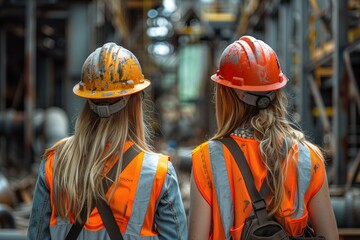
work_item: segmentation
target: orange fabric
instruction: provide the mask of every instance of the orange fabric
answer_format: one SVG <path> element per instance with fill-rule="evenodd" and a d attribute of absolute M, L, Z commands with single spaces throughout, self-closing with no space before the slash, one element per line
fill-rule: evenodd
<path fill-rule="evenodd" d="M 136 192 L 136 187 L 138 184 L 144 156 L 144 152 L 140 152 L 129 164 L 122 172 L 119 180 L 117 189 L 115 191 L 110 204 L 111 209 L 122 233 L 126 232 L 127 225 L 131 215 Z M 154 217 L 155 209 L 155 204 L 162 188 L 162 186 L 166 176 L 169 157 L 167 156 L 161 156 L 158 165 L 149 206 L 150 210 L 147 211 L 147 215 L 145 217 L 147 224 L 144 224 L 142 231 L 145 236 L 151 236 L 158 235 L 152 231 L 152 221 Z M 55 152 L 49 156 L 46 162 L 45 169 L 45 178 L 50 190 L 51 205 L 52 211 L 50 222 L 50 226 L 57 225 L 54 197 L 53 178 L 53 168 Z M 92 231 L 96 231 L 105 228 L 97 208 L 95 208 L 91 213 L 89 218 L 84 226 L 85 229 Z M 134 143 L 126 142 L 124 152 Z M 109 189 L 106 195 L 108 198 L 113 188 L 113 184 Z M 70 222 L 73 223 L 75 219 L 69 217 Z M 119 158 L 119 153 L 116 157 Z"/>
<path fill-rule="evenodd" d="M 153 236 L 158 235 L 152 230 L 153 226 L 153 223 L 155 211 L 156 202 L 159 195 L 161 191 L 161 187 L 158 186 L 162 186 L 165 179 L 164 175 L 165 176 L 167 172 L 167 166 L 169 158 L 166 156 L 161 156 L 159 160 L 158 165 L 157 171 L 154 183 L 152 189 L 152 196 L 149 202 L 146 215 L 141 232 L 140 233 L 141 236 Z"/>
<path fill-rule="evenodd" d="M 53 179 L 53 170 L 52 172 L 54 161 L 54 157 L 55 151 L 54 154 L 52 154 L 49 156 L 45 165 L 45 178 L 47 183 L 50 190 L 50 200 L 51 208 L 54 209 L 55 209 L 54 197 L 53 184 L 52 185 Z M 50 226 L 56 225 L 57 224 L 56 215 L 55 211 L 52 211 L 50 221 Z"/>
<path fill-rule="evenodd" d="M 225 235 L 221 219 L 221 216 L 216 195 L 216 191 L 213 187 L 214 183 L 212 176 L 208 145 L 207 141 L 193 151 L 193 175 L 199 191 L 212 209 L 212 223 L 213 227 L 210 239 L 224 239 Z M 229 230 L 234 238 L 239 239 L 245 219 L 250 216 L 252 211 L 251 200 L 241 173 L 227 148 L 223 147 L 225 161 L 228 174 L 230 188 L 232 193 L 234 212 L 234 221 L 233 228 Z M 314 196 L 321 187 L 324 181 L 325 173 L 325 168 L 321 159 L 310 149 L 312 169 L 310 185 L 304 197 L 304 213 L 300 218 L 294 219 L 290 217 L 285 217 L 285 227 L 290 234 L 295 235 L 299 235 L 307 222 L 307 205 L 312 196 Z M 241 148 L 253 174 L 255 177 L 255 186 L 260 189 L 266 176 L 266 169 L 262 162 L 258 149 L 258 142 L 252 139 L 246 139 L 234 137 Z M 294 204 L 297 185 L 297 153 L 298 147 L 293 145 L 296 161 L 290 161 L 287 167 L 288 171 L 285 181 L 285 196 L 282 204 L 283 214 L 292 212 Z"/>

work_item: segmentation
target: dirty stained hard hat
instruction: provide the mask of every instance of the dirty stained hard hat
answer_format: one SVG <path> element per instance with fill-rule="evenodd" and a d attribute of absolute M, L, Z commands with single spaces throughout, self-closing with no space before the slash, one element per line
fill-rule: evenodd
<path fill-rule="evenodd" d="M 288 78 L 282 73 L 276 53 L 271 47 L 262 41 L 250 36 L 243 36 L 238 40 L 227 46 L 220 57 L 220 64 L 219 69 L 216 74 L 212 75 L 211 79 L 219 84 L 235 89 L 236 93 L 243 102 L 255 106 L 259 109 L 265 109 L 271 105 L 271 103 L 275 96 L 275 91 L 284 87 L 288 83 Z"/>
<path fill-rule="evenodd" d="M 212 80 L 220 84 L 233 88 L 248 92 L 265 92 L 277 90 L 285 86 L 288 81 L 287 77 L 282 73 L 276 53 L 272 48 L 262 41 L 250 36 L 243 36 L 238 40 L 229 45 L 223 52 L 220 58 L 220 64 L 218 72 L 210 77 Z"/>
<path fill-rule="evenodd" d="M 80 97 L 88 99 L 102 99 L 117 98 L 129 95 L 141 91 L 150 85 L 150 81 L 144 78 L 139 61 L 132 52 L 125 48 L 114 43 L 106 43 L 101 47 L 97 48 L 94 52 L 90 54 L 83 64 L 80 82 L 74 86 L 73 90 L 74 94 Z"/>

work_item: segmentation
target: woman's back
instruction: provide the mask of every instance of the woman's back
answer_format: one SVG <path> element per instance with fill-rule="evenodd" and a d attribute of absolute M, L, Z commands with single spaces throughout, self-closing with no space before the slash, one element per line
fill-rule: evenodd
<path fill-rule="evenodd" d="M 211 80 L 216 83 L 215 102 L 217 126 L 216 132 L 209 142 L 202 145 L 193 152 L 193 172 L 191 180 L 191 198 L 189 220 L 189 239 L 228 239 L 231 235 L 237 240 L 241 234 L 244 222 L 252 211 L 252 202 L 247 191 L 243 177 L 229 152 L 217 140 L 232 136 L 238 140 L 239 145 L 243 151 L 254 177 L 256 187 L 259 188 L 265 182 L 271 193 L 267 198 L 267 205 L 268 215 L 274 216 L 291 235 L 301 234 L 309 215 L 317 235 L 325 235 L 327 239 L 337 234 L 336 223 L 331 205 L 322 155 L 318 148 L 309 142 L 303 133 L 288 120 L 287 99 L 285 92 L 281 89 L 287 84 L 288 79 L 281 70 L 278 58 L 274 50 L 264 42 L 251 36 L 244 36 L 228 45 L 221 54 L 219 68 L 216 73 L 211 76 Z M 284 154 L 284 150 L 289 148 L 282 146 L 282 139 L 291 140 L 293 145 L 288 155 Z M 327 217 L 328 222 L 321 222 L 322 217 Z"/>
<path fill-rule="evenodd" d="M 182 239 L 186 237 L 182 234 L 187 232 L 185 215 L 176 175 L 168 157 L 153 152 L 147 142 L 149 136 L 143 115 L 143 90 L 150 85 L 150 81 L 144 78 L 137 58 L 128 50 L 113 43 L 107 43 L 90 54 L 83 65 L 81 81 L 73 87 L 74 94 L 87 100 L 76 121 L 74 135 L 61 141 L 45 151 L 35 191 L 28 233 L 29 239 L 37 239 L 64 238 L 71 235 L 74 240 L 79 234 L 81 239 L 119 239 L 121 234 L 128 239 L 148 238 L 153 239 Z M 138 154 L 126 158 L 129 149 L 133 149 L 132 145 L 136 146 Z M 114 174 L 107 175 L 109 171 Z"/>
<path fill-rule="evenodd" d="M 176 205 L 177 203 L 181 204 L 181 200 L 176 190 L 176 174 L 167 156 L 151 153 L 139 152 L 135 158 L 131 159 L 127 165 L 123 170 L 116 190 L 110 204 L 113 214 L 125 239 L 136 239 L 140 236 L 145 236 L 149 239 L 156 239 L 177 236 L 178 240 L 182 236 L 177 234 L 185 231 L 183 223 L 185 220 L 183 215 L 174 216 L 170 205 L 164 205 L 164 201 L 170 200 Z M 34 205 L 38 204 L 39 208 L 37 214 L 44 216 L 49 216 L 47 213 L 51 212 L 50 218 L 43 223 L 50 222 L 49 226 L 43 225 L 44 229 L 49 227 L 50 233 L 52 239 L 65 239 L 66 236 L 74 221 L 70 214 L 69 218 L 64 219 L 56 215 L 56 207 L 53 200 L 57 193 L 54 189 L 53 178 L 53 166 L 56 159 L 56 154 L 54 151 L 43 164 L 41 168 L 44 174 L 40 176 L 44 184 L 40 186 L 49 186 L 40 190 L 49 193 L 49 206 L 39 199 L 34 198 Z M 78 239 L 109 239 L 108 235 L 97 208 L 95 208 L 92 212 L 89 218 L 80 234 Z M 166 229 L 175 235 L 167 235 L 161 231 L 170 223 L 174 224 L 172 229 Z M 124 149 L 127 150 L 133 143 L 127 142 Z M 160 236 L 153 226 L 160 226 L 156 228 L 160 232 Z M 112 189 L 110 188 L 107 193 L 108 198 Z M 167 218 L 163 218 L 162 214 L 167 216 Z M 31 218 L 36 218 L 35 213 Z"/>
<path fill-rule="evenodd" d="M 213 209 L 214 232 L 213 239 L 222 239 L 226 236 L 224 229 L 229 228 L 234 239 L 238 239 L 241 234 L 244 222 L 253 212 L 252 201 L 246 187 L 243 176 L 229 150 L 219 141 L 210 141 L 203 144 L 193 151 L 193 175 L 201 194 Z M 279 214 L 285 218 L 278 216 L 278 220 L 283 222 L 288 233 L 294 236 L 300 235 L 307 222 L 308 213 L 306 207 L 310 198 L 317 193 L 324 181 L 325 171 L 323 162 L 315 153 L 312 149 L 305 145 L 294 143 L 288 153 L 294 157 L 290 159 L 284 159 L 283 168 L 285 179 L 283 200 Z M 246 139 L 235 136 L 233 136 L 242 150 L 254 177 L 255 185 L 259 191 L 266 180 L 267 170 L 261 159 L 258 149 L 259 145 L 257 141 L 253 139 Z M 223 177 L 225 172 L 228 177 Z M 230 216 L 225 216 L 227 212 Z"/>

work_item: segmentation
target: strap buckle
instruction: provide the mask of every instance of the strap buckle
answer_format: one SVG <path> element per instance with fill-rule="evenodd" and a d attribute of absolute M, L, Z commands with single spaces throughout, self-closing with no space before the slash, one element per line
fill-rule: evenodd
<path fill-rule="evenodd" d="M 96 108 L 96 113 L 100 116 L 98 117 L 105 118 L 106 118 L 110 116 L 111 115 L 110 110 L 108 105 L 97 105 Z"/>
<path fill-rule="evenodd" d="M 266 203 L 264 199 L 259 199 L 261 200 L 256 200 L 252 202 L 252 205 L 255 212 L 265 209 L 266 209 Z"/>

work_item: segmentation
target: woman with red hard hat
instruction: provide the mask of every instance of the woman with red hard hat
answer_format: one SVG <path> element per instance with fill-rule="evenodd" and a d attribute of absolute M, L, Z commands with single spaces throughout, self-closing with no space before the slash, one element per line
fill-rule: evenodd
<path fill-rule="evenodd" d="M 321 235 L 329 239 L 338 239 L 338 235 L 336 223 L 330 200 L 328 186 L 323 157 L 319 149 L 305 138 L 303 132 L 295 129 L 287 118 L 287 99 L 283 89 L 288 81 L 287 77 L 282 73 L 277 56 L 273 49 L 262 41 L 250 36 L 243 36 L 238 40 L 228 45 L 221 55 L 219 70 L 210 78 L 216 83 L 215 104 L 216 109 L 217 131 L 213 137 L 192 151 L 191 196 L 189 218 L 189 240 L 214 239 L 244 239 L 243 232 L 245 222 L 254 212 L 257 202 L 252 201 L 251 194 L 247 186 L 248 178 L 237 163 L 238 156 L 232 154 L 224 140 L 234 140 L 240 150 L 251 173 L 256 191 L 262 192 L 263 186 L 270 191 L 263 197 L 268 216 L 274 217 L 281 225 L 289 236 L 302 236 L 310 219 L 316 235 Z"/>

